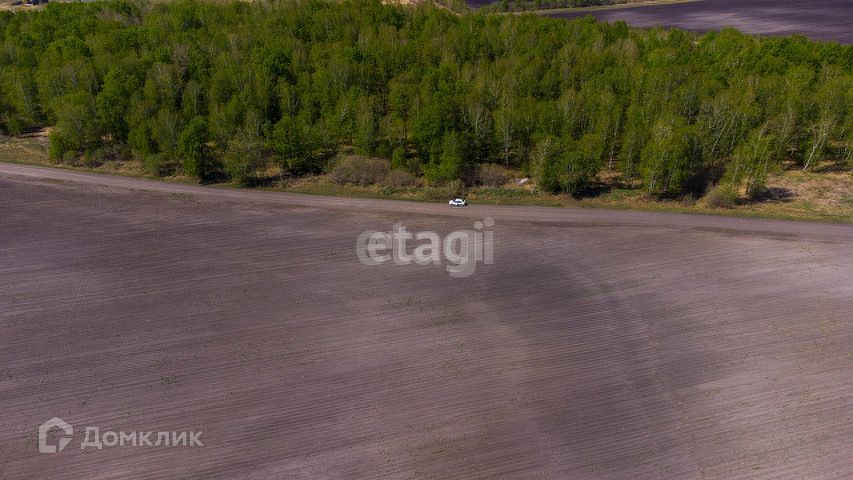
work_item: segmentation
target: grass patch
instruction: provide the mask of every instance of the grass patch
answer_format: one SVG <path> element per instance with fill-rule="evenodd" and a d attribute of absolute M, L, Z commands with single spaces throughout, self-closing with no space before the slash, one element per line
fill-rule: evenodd
<path fill-rule="evenodd" d="M 519 186 L 512 184 L 500 187 L 469 187 L 465 196 L 471 204 L 545 206 L 549 207 L 602 208 L 622 210 L 635 210 L 830 222 L 853 224 L 853 172 L 845 171 L 803 172 L 797 168 L 792 168 L 767 179 L 767 190 L 775 193 L 758 200 L 747 200 L 742 195 L 732 204 L 726 200 L 724 205 L 704 199 L 696 201 L 691 198 L 664 199 L 648 196 L 640 190 L 629 186 L 614 186 L 595 196 L 576 199 L 568 195 L 553 195 L 535 191 L 529 185 Z M 386 199 L 438 203 L 445 203 L 456 194 L 452 187 L 335 184 L 327 176 L 312 176 L 272 183 L 256 189 L 318 195 Z M 112 161 L 95 168 L 54 164 L 49 160 L 45 143 L 24 138 L 0 140 L 0 162 L 56 167 L 87 172 L 145 178 L 156 178 L 146 173 L 138 161 Z M 160 179 L 168 182 L 194 184 L 199 182 L 193 178 L 173 176 Z M 221 183 L 213 186 L 223 188 L 238 188 L 235 184 Z"/>

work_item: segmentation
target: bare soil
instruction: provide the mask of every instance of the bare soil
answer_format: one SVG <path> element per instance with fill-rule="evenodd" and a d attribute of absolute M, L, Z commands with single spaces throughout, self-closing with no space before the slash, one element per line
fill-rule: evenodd
<path fill-rule="evenodd" d="M 847 479 L 853 476 L 853 322 L 853 226 L 626 211 L 485 206 L 451 209 L 446 205 L 216 189 L 0 163 L 0 461 L 0 479 L 377 478 L 640 479 L 761 478 Z M 413 231 L 469 229 L 486 215 L 495 219 L 495 260 L 466 279 L 452 279 L 441 266 L 361 265 L 354 250 L 357 235 L 366 229 L 387 230 L 400 221 Z M 202 431 L 203 447 L 120 447 L 80 450 L 84 425 L 119 431 Z M 61 454 L 38 454 L 36 428 L 55 415 L 75 425 L 74 442 Z"/>
<path fill-rule="evenodd" d="M 834 41 L 845 44 L 853 44 L 853 3 L 848 0 L 823 0 L 816 2 L 797 0 L 701 0 L 696 2 L 641 6 L 627 8 L 557 13 L 544 13 L 549 16 L 564 18 L 576 18 L 591 14 L 601 21 L 612 22 L 622 20 L 635 27 L 650 27 L 661 26 L 703 32 L 731 27 L 746 33 L 773 36 L 802 35 L 818 40 Z"/>

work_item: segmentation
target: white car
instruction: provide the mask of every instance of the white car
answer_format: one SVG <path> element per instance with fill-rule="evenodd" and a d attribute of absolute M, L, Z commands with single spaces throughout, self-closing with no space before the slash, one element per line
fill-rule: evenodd
<path fill-rule="evenodd" d="M 462 207 L 467 206 L 467 201 L 461 198 L 455 198 L 449 201 L 449 205 L 455 207 Z"/>

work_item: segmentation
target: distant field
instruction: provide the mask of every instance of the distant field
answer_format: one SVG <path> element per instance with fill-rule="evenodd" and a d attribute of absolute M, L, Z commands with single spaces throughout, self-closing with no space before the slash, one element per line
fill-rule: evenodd
<path fill-rule="evenodd" d="M 561 18 L 577 18 L 592 14 L 600 21 L 611 22 L 622 20 L 636 27 L 647 27 L 662 26 L 702 32 L 732 27 L 749 34 L 780 36 L 800 34 L 816 40 L 835 41 L 845 44 L 853 44 L 853 0 L 824 0 L 820 2 L 806 2 L 799 0 L 754 0 L 747 2 L 740 0 L 649 0 L 645 6 L 621 5 L 537 11 L 543 15 Z M 0 0 L 0 10 L 34 10 L 42 6 L 23 6 L 11 7 L 11 0 Z M 467 5 L 474 9 L 495 3 L 495 0 L 467 0 Z"/>
<path fill-rule="evenodd" d="M 741 0 L 703 0 L 689 3 L 643 6 L 628 8 L 550 13 L 545 15 L 563 18 L 574 18 L 591 15 L 602 21 L 612 22 L 623 20 L 633 26 L 642 27 L 664 26 L 703 32 L 730 27 L 752 34 L 779 36 L 799 34 L 818 40 L 836 41 L 846 44 L 853 44 L 853 3 L 849 0 L 826 0 L 819 2 L 806 2 L 798 0 L 754 0 L 746 3 Z"/>
<path fill-rule="evenodd" d="M 615 0 L 614 3 L 609 4 L 580 6 L 561 9 L 559 10 L 572 10 L 577 9 L 590 10 L 616 8 L 624 8 L 634 6 L 638 4 L 645 4 L 643 5 L 656 4 L 678 3 L 698 1 L 700 0 Z M 472 8 L 478 8 L 497 3 L 501 0 L 467 0 L 467 5 Z M 511 6 L 514 2 L 518 8 L 519 0 L 507 0 Z M 544 9 L 549 7 L 541 7 Z"/>

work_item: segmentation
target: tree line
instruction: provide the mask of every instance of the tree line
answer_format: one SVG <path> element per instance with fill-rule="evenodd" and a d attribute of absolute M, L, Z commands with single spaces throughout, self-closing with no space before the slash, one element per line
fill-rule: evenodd
<path fill-rule="evenodd" d="M 600 24 L 590 18 L 570 21 L 526 15 L 453 14 L 430 4 L 404 8 L 365 0 L 330 2 L 315 0 L 217 3 L 182 0 L 172 2 L 113 1 L 97 3 L 49 4 L 42 12 L 0 14 L 0 129 L 12 135 L 51 125 L 50 154 L 55 161 L 95 163 L 133 156 L 158 175 L 186 174 L 206 178 L 224 176 L 246 183 L 272 166 L 293 175 L 322 172 L 342 150 L 389 159 L 394 170 L 405 170 L 435 185 L 453 181 L 476 182 L 477 167 L 493 164 L 518 169 L 534 177 L 541 190 L 577 193 L 609 170 L 653 194 L 670 195 L 701 191 L 717 180 L 754 190 L 761 188 L 767 175 L 788 160 L 808 169 L 828 157 L 850 166 L 853 137 L 853 47 L 801 38 L 757 38 L 729 30 L 699 35 L 678 30 L 635 30 L 622 23 Z"/>

